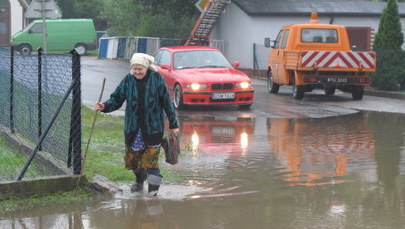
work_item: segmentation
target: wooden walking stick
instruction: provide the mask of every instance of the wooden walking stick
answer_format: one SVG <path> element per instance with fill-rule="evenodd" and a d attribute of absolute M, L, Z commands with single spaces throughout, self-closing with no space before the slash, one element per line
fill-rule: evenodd
<path fill-rule="evenodd" d="M 95 124 L 99 111 L 97 110 L 95 114 L 91 128 L 90 134 L 88 140 L 85 152 L 84 153 L 83 159 L 82 161 L 82 165 L 80 173 L 77 184 L 77 188 L 78 186 L 84 170 L 85 162 L 88 150 L 92 136 Z M 99 102 L 101 101 L 103 94 L 105 86 L 106 78 L 104 78 L 103 81 L 101 90 L 100 95 L 98 101 Z"/>

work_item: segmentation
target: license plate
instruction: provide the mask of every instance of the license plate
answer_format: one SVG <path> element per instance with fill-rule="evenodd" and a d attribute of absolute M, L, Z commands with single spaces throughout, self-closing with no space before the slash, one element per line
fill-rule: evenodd
<path fill-rule="evenodd" d="M 234 99 L 235 97 L 235 93 L 213 93 L 212 95 L 212 99 Z"/>
<path fill-rule="evenodd" d="M 213 126 L 211 131 L 213 135 L 224 136 L 222 135 L 230 136 L 234 136 L 235 134 L 235 128 L 231 127 L 227 127 Z"/>
<path fill-rule="evenodd" d="M 348 78 L 342 78 L 332 77 L 328 77 L 327 80 L 328 83 L 348 83 Z"/>

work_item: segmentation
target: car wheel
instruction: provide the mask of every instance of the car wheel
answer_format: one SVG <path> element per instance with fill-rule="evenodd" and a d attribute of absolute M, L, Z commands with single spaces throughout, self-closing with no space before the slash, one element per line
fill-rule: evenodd
<path fill-rule="evenodd" d="M 279 90 L 280 85 L 276 83 L 274 83 L 274 81 L 271 70 L 270 69 L 267 73 L 267 80 L 268 92 L 270 93 L 277 94 Z"/>
<path fill-rule="evenodd" d="M 76 44 L 75 47 L 76 52 L 80 55 L 85 55 L 87 52 L 87 46 L 84 44 L 78 43 L 80 44 Z"/>
<path fill-rule="evenodd" d="M 294 99 L 301 100 L 303 99 L 305 91 L 305 86 L 303 85 L 297 85 L 293 84 L 293 95 Z"/>
<path fill-rule="evenodd" d="M 32 52 L 32 48 L 31 45 L 27 44 L 21 44 L 19 47 L 19 51 L 21 55 L 28 55 Z"/>
<path fill-rule="evenodd" d="M 364 86 L 361 86 L 356 85 L 352 86 L 352 96 L 353 100 L 362 100 L 364 93 Z"/>
<path fill-rule="evenodd" d="M 183 93 L 180 85 L 177 84 L 174 89 L 174 105 L 176 109 L 180 110 L 185 108 L 185 105 L 183 103 Z"/>
<path fill-rule="evenodd" d="M 250 109 L 250 108 L 252 104 L 246 104 L 242 105 L 238 105 L 239 109 Z"/>

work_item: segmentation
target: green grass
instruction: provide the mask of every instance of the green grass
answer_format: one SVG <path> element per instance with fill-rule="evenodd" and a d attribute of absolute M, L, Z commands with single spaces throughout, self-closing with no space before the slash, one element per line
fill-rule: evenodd
<path fill-rule="evenodd" d="M 16 211 L 20 212 L 29 210 L 34 209 L 39 206 L 45 206 L 49 207 L 56 206 L 54 207 L 61 206 L 68 204 L 81 204 L 94 201 L 99 198 L 94 196 L 86 190 L 78 188 L 72 191 L 66 192 L 60 192 L 50 195 L 35 196 L 28 198 L 13 198 L 5 200 L 0 201 L 0 215 L 4 217 L 8 215 L 13 215 Z"/>
<path fill-rule="evenodd" d="M 124 119 L 115 117 L 102 113 L 98 113 L 96 123 L 94 127 L 92 138 L 86 156 L 84 168 L 84 173 L 89 180 L 97 174 L 104 176 L 114 182 L 130 182 L 134 180 L 134 176 L 132 171 L 125 169 L 123 159 L 125 151 L 123 129 Z M 43 205 L 52 206 L 61 206 L 65 204 L 77 204 L 94 201 L 98 198 L 87 191 L 82 189 L 77 189 L 70 192 L 61 192 L 54 194 L 36 196 L 29 198 L 14 198 L 0 201 L 0 216 L 11 215 L 16 212 L 27 211 Z M 84 106 L 82 108 L 82 128 L 83 132 L 82 143 L 83 155 L 87 147 L 88 140 L 94 118 L 96 112 Z M 164 177 L 165 181 L 183 180 L 185 178 L 176 172 L 161 168 L 161 172 Z M 12 156 L 13 158 L 7 160 L 19 161 L 20 165 L 25 164 L 27 158 L 23 157 Z M 160 164 L 165 163 L 164 153 L 160 153 Z M 4 148 L 6 142 L 0 138 L 0 144 Z M 184 157 L 184 155 L 179 156 Z"/>
<path fill-rule="evenodd" d="M 83 154 L 86 154 L 84 167 L 84 173 L 90 180 L 94 175 L 98 174 L 103 176 L 114 182 L 130 182 L 134 180 L 134 176 L 132 172 L 124 167 L 124 161 L 125 149 L 123 129 L 124 127 L 124 121 L 122 118 L 114 117 L 110 115 L 102 113 L 98 113 L 89 147 L 87 153 L 85 152 L 87 147 L 88 139 L 90 135 L 91 127 L 94 119 L 95 111 L 83 105 L 82 110 L 83 139 L 82 144 Z M 161 166 L 160 169 L 165 181 L 174 181 L 182 179 L 183 177 L 176 173 L 168 170 Z M 159 164 L 166 163 L 165 160 L 163 150 L 161 150 Z M 190 147 L 185 146 L 182 148 L 186 149 Z M 185 157 L 182 153 L 179 157 Z"/>

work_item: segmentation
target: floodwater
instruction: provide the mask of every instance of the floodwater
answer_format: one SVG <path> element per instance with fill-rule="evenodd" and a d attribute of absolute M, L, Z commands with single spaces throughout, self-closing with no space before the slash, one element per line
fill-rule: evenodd
<path fill-rule="evenodd" d="M 379 112 L 362 112 L 337 117 L 302 119 L 251 117 L 219 118 L 215 116 L 203 116 L 195 115 L 181 116 L 182 135 L 182 144 L 189 145 L 187 152 L 183 152 L 179 165 L 172 166 L 162 163 L 164 167 L 183 178 L 179 183 L 164 183 L 157 198 L 149 197 L 145 194 L 132 194 L 129 190 L 129 184 L 122 184 L 123 192 L 118 194 L 113 199 L 88 205 L 63 206 L 50 208 L 45 206 L 28 212 L 21 212 L 12 217 L 0 217 L 0 228 L 109 228 L 163 228 L 167 229 L 212 228 L 230 228 L 234 229 L 259 228 L 405 228 L 405 115 Z"/>

